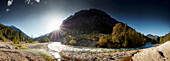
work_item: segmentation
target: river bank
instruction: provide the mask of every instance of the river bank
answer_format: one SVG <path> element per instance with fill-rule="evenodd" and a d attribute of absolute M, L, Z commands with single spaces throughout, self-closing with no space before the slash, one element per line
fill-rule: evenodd
<path fill-rule="evenodd" d="M 169 60 L 170 56 L 168 53 L 170 52 L 170 48 L 168 47 L 166 47 L 170 45 L 170 42 L 167 42 L 159 46 L 157 45 L 155 46 L 154 44 L 152 47 L 143 49 L 137 49 L 133 50 L 129 49 L 123 49 L 117 50 L 117 49 L 99 48 L 93 48 L 83 47 L 75 46 L 63 45 L 59 42 L 41 43 L 35 43 L 25 44 L 13 45 L 13 43 L 7 43 L 7 45 L 5 43 L 7 42 L 3 43 L 0 43 L 0 47 L 3 47 L 0 50 L 2 54 L 5 51 L 18 52 L 20 54 L 24 54 L 20 56 L 22 57 L 30 55 L 30 57 L 34 57 L 35 58 L 30 58 L 33 59 L 38 60 L 39 58 L 36 59 L 36 57 L 41 57 L 43 59 L 49 59 L 50 56 L 54 58 L 50 58 L 51 61 L 65 61 L 67 60 L 76 61 L 74 60 L 79 61 L 132 61 L 136 60 L 136 61 L 140 60 L 142 61 L 146 60 L 150 60 L 150 58 L 154 59 L 158 59 L 163 61 L 164 60 Z M 43 55 L 34 51 L 36 51 L 43 52 L 45 56 L 41 56 Z M 14 55 L 18 53 L 8 53 L 10 54 L 15 54 L 10 57 L 16 56 Z M 10 50 L 3 50 L 5 49 L 12 49 Z M 5 57 L 9 57 L 5 55 L 2 56 Z M 10 58 L 15 60 L 17 58 Z M 30 54 L 37 56 L 35 57 Z M 22 46 L 23 47 L 18 47 L 18 46 Z M 29 53 L 29 54 L 26 53 L 30 52 Z M 144 59 L 139 59 L 142 58 Z M 50 60 L 45 60 L 48 61 Z M 148 44 L 147 46 L 149 46 Z M 26 49 L 27 48 L 29 49 Z"/>
<path fill-rule="evenodd" d="M 69 60 L 73 60 L 88 61 L 113 61 L 111 60 L 120 61 L 127 60 L 131 60 L 131 57 L 138 52 L 140 51 L 137 50 L 133 50 L 135 51 L 130 51 L 116 52 L 101 53 L 86 52 L 74 51 L 64 51 L 60 52 L 60 55 L 64 58 Z"/>
<path fill-rule="evenodd" d="M 33 52 L 31 51 L 18 49 L 18 47 L 14 46 L 16 45 L 10 42 L 0 42 L 0 61 L 46 61 L 42 55 L 37 52 Z"/>
<path fill-rule="evenodd" d="M 61 59 L 67 60 L 71 60 L 75 61 L 73 60 L 88 61 L 86 60 L 91 61 L 97 61 L 95 60 L 100 61 L 100 60 L 104 61 L 103 60 L 107 61 L 110 60 L 108 61 L 113 60 L 119 61 L 126 60 L 131 60 L 131 57 L 135 54 L 139 52 L 141 52 L 139 51 L 143 48 L 147 48 L 152 47 L 154 46 L 152 44 L 148 44 L 142 47 L 136 48 L 125 48 L 117 49 L 101 48 L 97 48 L 83 47 L 77 46 L 63 45 L 59 42 L 55 42 L 48 44 L 48 48 L 52 56 L 54 57 L 63 60 Z"/>

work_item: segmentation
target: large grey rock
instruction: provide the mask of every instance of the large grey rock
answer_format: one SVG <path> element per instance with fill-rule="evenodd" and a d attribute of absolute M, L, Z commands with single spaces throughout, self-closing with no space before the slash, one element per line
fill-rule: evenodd
<path fill-rule="evenodd" d="M 163 44 L 157 47 L 154 47 L 146 49 L 140 50 L 142 51 L 138 53 L 133 56 L 132 59 L 135 61 L 170 61 L 170 53 L 169 55 L 170 51 L 170 41 L 168 41 Z"/>

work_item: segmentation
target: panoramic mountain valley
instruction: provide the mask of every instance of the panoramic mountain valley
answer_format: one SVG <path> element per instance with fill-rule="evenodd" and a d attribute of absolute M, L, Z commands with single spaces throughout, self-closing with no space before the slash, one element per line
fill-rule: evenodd
<path fill-rule="evenodd" d="M 0 61 L 170 61 L 170 36 L 169 7 L 168 1 L 136 1 L 132 0 L 127 1 L 123 0 L 121 1 L 105 0 L 107 1 L 99 0 L 100 1 L 92 0 L 34 0 L 4 0 L 0 2 Z"/>
<path fill-rule="evenodd" d="M 37 55 L 40 57 L 45 54 L 44 58 L 46 58 L 44 60 L 80 60 L 86 61 L 87 60 L 104 60 L 108 61 L 113 60 L 120 60 L 118 61 L 128 60 L 128 61 L 132 60 L 136 61 L 141 60 L 153 60 L 157 59 L 162 60 L 170 60 L 165 58 L 164 55 L 160 55 L 163 54 L 167 54 L 169 49 L 169 48 L 165 47 L 168 45 L 169 47 L 169 42 L 167 42 L 170 38 L 170 33 L 166 35 L 161 37 L 157 36 L 154 36 L 150 34 L 146 36 L 136 31 L 126 23 L 119 22 L 113 18 L 111 18 L 108 14 L 103 11 L 96 9 L 90 9 L 88 10 L 82 10 L 69 17 L 65 20 L 63 22 L 60 27 L 61 28 L 60 30 L 56 30 L 52 32 L 37 38 L 33 38 L 29 37 L 19 29 L 17 27 L 13 26 L 6 26 L 2 24 L 1 23 L 0 30 L 1 28 L 0 34 L 1 38 L 0 39 L 2 43 L 1 44 L 2 53 L 0 54 L 6 54 L 4 55 L 8 56 L 8 54 L 16 54 L 18 53 L 12 53 L 12 51 L 18 52 L 24 55 L 19 57 L 22 57 L 26 55 L 24 54 L 31 51 L 37 52 L 35 53 L 30 52 L 33 54 L 37 54 L 38 53 L 42 55 Z M 154 51 L 156 52 L 152 54 L 154 54 L 164 58 L 160 58 L 148 55 L 151 53 L 148 52 L 153 51 Z M 15 59 L 18 57 L 12 58 L 12 57 L 9 59 L 1 58 L 1 60 L 23 60 L 22 58 L 20 59 Z M 33 58 L 29 58 L 31 59 L 25 58 L 25 60 L 39 60 L 34 57 L 29 55 L 29 56 Z M 147 55 L 150 57 L 146 57 L 143 54 L 144 52 L 149 54 Z M 4 51 L 9 51 L 7 55 Z M 155 59 L 150 59 L 148 58 L 151 57 Z M 26 50 L 25 52 L 21 50 Z M 144 59 L 137 58 L 140 57 Z M 166 42 L 163 45 L 162 43 Z M 8 50 L 12 50 L 11 52 Z M 168 57 L 170 56 L 166 56 L 166 58 Z M 161 46 L 158 45 L 162 44 Z M 161 54 L 156 54 L 159 53 Z"/>

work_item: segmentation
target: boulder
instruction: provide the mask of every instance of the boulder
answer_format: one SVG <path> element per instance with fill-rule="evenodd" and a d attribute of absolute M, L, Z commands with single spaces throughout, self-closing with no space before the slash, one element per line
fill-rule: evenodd
<path fill-rule="evenodd" d="M 142 51 L 136 54 L 132 57 L 133 61 L 170 61 L 170 53 L 169 55 L 170 51 L 170 46 L 169 48 L 170 44 L 170 41 L 168 41 L 163 44 L 157 47 L 154 47 L 146 49 L 140 50 Z"/>

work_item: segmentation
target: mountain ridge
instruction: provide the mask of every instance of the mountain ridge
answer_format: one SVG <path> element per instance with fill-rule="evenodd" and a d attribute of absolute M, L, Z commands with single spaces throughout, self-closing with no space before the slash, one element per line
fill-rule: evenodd
<path fill-rule="evenodd" d="M 9 26 L 7 26 L 17 31 L 21 31 L 24 35 L 24 36 L 29 38 L 31 37 L 26 34 L 21 30 L 15 26 L 13 25 Z"/>
<path fill-rule="evenodd" d="M 79 30 L 84 32 L 92 30 L 100 33 L 111 33 L 112 31 L 112 27 L 117 23 L 121 23 L 119 22 L 113 18 L 108 15 L 108 14 L 103 11 L 96 9 L 90 9 L 88 10 L 82 10 L 78 12 L 77 12 L 73 15 L 72 15 L 65 20 L 63 22 L 61 26 L 59 27 L 62 29 L 64 28 L 72 30 Z M 102 28 L 105 28 L 105 30 L 102 30 Z M 80 28 L 83 27 L 85 28 Z"/>
<path fill-rule="evenodd" d="M 78 12 L 77 12 L 73 15 L 64 20 L 60 27 L 61 28 L 60 30 L 56 30 L 50 33 L 46 36 L 41 37 L 34 39 L 42 42 L 51 40 L 52 41 L 58 41 L 62 43 L 63 44 L 77 46 L 95 47 L 110 48 L 128 48 L 139 47 L 145 45 L 146 41 L 145 36 L 142 34 L 138 32 L 134 29 L 128 26 L 128 25 L 118 21 L 110 16 L 105 12 L 101 10 L 95 9 L 91 9 L 87 10 L 82 10 Z M 65 39 L 63 40 L 59 40 L 63 38 Z M 45 39 L 47 40 L 44 40 Z"/>

